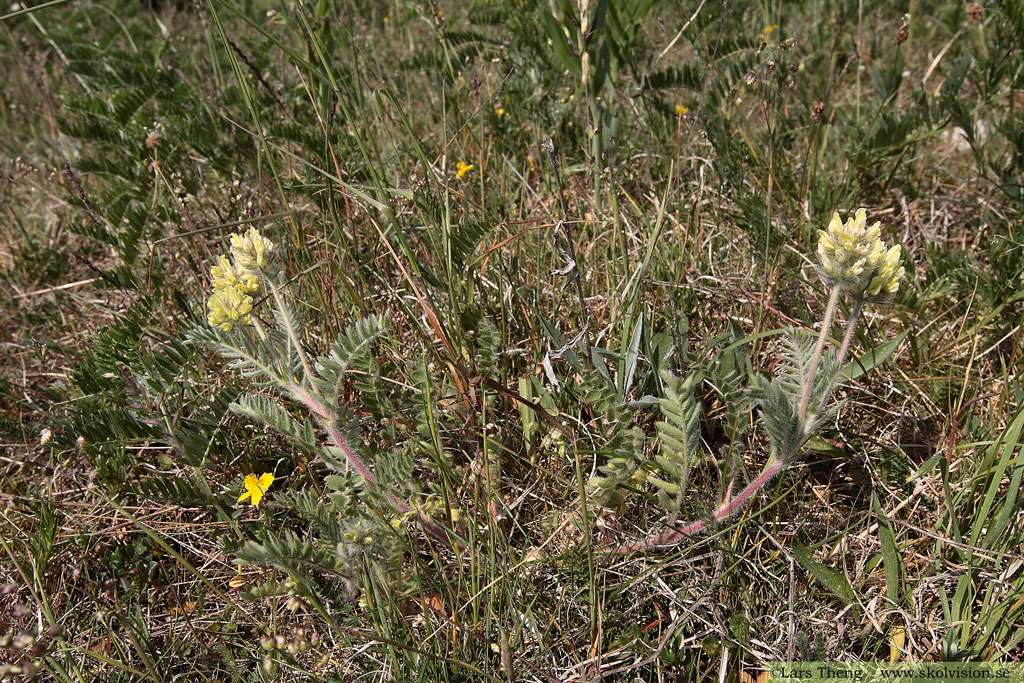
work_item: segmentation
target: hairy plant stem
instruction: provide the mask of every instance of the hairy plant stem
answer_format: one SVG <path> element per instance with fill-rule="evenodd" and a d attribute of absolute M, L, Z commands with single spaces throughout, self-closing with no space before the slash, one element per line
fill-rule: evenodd
<path fill-rule="evenodd" d="M 298 332 L 292 327 L 285 303 L 278 287 L 269 277 L 265 277 L 291 342 L 295 347 L 306 375 L 305 381 L 299 382 L 289 378 L 286 382 L 284 388 L 310 411 L 327 432 L 332 442 L 341 450 L 350 466 L 354 468 L 369 485 L 379 489 L 378 482 L 373 471 L 358 455 L 348 443 L 337 424 L 337 414 L 334 407 L 326 405 L 312 382 L 313 372 L 298 337 Z M 445 530 L 420 511 L 416 511 L 421 526 L 430 534 L 442 542 L 451 543 Z M 403 513 L 414 511 L 412 506 L 385 488 L 382 492 L 391 505 Z M 462 543 L 457 538 L 456 543 L 461 547 Z"/>
<path fill-rule="evenodd" d="M 842 343 L 837 358 L 837 368 L 841 369 L 850 345 L 852 337 L 857 321 L 865 303 L 863 300 L 856 300 L 851 311 Z M 839 379 L 838 374 L 835 380 L 825 393 L 822 401 L 822 406 L 827 405 L 833 391 Z"/>
<path fill-rule="evenodd" d="M 857 299 L 854 303 L 853 307 L 851 311 L 842 343 L 838 353 L 837 366 L 842 367 L 845 356 L 848 351 L 857 320 L 864 306 L 865 301 Z"/>
<path fill-rule="evenodd" d="M 841 287 L 835 284 L 831 291 L 818 340 L 812 357 L 797 416 L 797 420 L 801 435 L 805 434 L 806 430 L 805 422 L 811 393 L 817 368 L 820 361 L 826 339 L 830 333 Z"/>
<path fill-rule="evenodd" d="M 379 489 L 378 482 L 373 471 L 350 446 L 341 431 L 337 426 L 337 416 L 332 407 L 327 406 L 316 396 L 295 383 L 289 383 L 287 390 L 318 418 L 318 422 L 324 427 L 333 443 L 343 452 L 347 461 L 369 485 Z M 428 533 L 443 542 L 451 544 L 450 536 L 443 528 L 420 511 L 416 510 L 419 523 Z M 390 490 L 385 488 L 382 492 L 392 506 L 404 514 L 415 510 L 409 503 L 401 499 Z M 456 538 L 454 543 L 459 547 L 463 547 L 462 541 Z"/>
<path fill-rule="evenodd" d="M 728 496 L 715 510 L 710 520 L 714 523 L 720 523 L 745 508 L 754 494 L 781 473 L 796 454 L 806 433 L 806 415 L 816 372 L 821 359 L 825 342 L 831 329 L 841 289 L 840 285 L 832 287 L 818 340 L 812 358 L 798 411 L 797 422 L 800 433 L 793 453 L 776 454 L 759 475 L 735 496 Z M 707 525 L 707 520 L 701 520 L 681 529 L 670 529 L 633 544 L 618 547 L 609 551 L 614 554 L 625 554 L 659 546 L 671 545 L 704 530 Z M 864 305 L 864 301 L 855 301 L 838 356 L 838 364 L 841 365 L 849 348 L 856 322 Z M 826 404 L 833 387 L 829 387 L 822 401 L 822 405 Z"/>
<path fill-rule="evenodd" d="M 290 316 L 287 314 L 287 310 L 279 289 L 271 277 L 263 277 L 264 281 L 268 284 L 279 312 L 284 323 L 289 338 L 294 346 L 302 364 L 306 377 L 307 381 L 311 381 L 313 374 L 305 353 L 298 337 L 298 332 L 292 328 Z"/>
<path fill-rule="evenodd" d="M 786 460 L 777 457 L 767 465 L 759 476 L 752 481 L 734 497 L 728 499 L 720 504 L 710 519 L 715 523 L 720 523 L 743 509 L 755 493 L 782 472 L 786 465 Z M 671 545 L 703 531 L 707 525 L 707 520 L 700 520 L 680 529 L 672 529 L 650 537 L 644 541 L 616 548 L 610 551 L 613 554 L 624 554 L 659 546 Z"/>

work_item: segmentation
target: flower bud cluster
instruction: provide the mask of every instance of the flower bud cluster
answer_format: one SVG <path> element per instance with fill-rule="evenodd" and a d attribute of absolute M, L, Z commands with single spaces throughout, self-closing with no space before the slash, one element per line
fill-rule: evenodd
<path fill-rule="evenodd" d="M 272 261 L 274 244 L 265 238 L 254 228 L 250 228 L 245 234 L 232 234 L 230 251 L 232 260 L 222 255 L 211 269 L 213 290 L 207 302 L 209 323 L 229 332 L 235 324 L 249 324 L 251 320 L 250 314 L 253 306 L 253 295 L 259 293 L 262 281 Z"/>
<path fill-rule="evenodd" d="M 905 271 L 902 262 L 900 244 L 888 248 L 881 238 L 879 221 L 868 227 L 865 209 L 858 209 L 854 218 L 850 218 L 843 224 L 838 213 L 834 213 L 827 230 L 820 230 L 817 251 L 822 270 L 829 281 L 847 289 L 854 298 L 865 301 L 884 298 L 897 292 Z"/>

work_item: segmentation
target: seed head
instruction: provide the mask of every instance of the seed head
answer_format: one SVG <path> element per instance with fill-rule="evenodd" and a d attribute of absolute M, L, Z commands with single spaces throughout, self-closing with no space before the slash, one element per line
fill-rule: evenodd
<path fill-rule="evenodd" d="M 816 101 L 812 107 L 811 113 L 811 117 L 814 123 L 819 123 L 822 119 L 824 111 L 825 106 L 823 101 Z"/>

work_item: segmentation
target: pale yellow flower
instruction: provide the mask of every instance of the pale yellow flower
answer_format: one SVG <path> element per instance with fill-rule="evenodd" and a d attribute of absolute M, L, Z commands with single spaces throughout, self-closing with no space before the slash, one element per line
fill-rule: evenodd
<path fill-rule="evenodd" d="M 236 268 L 240 271 L 258 272 L 263 271 L 270 262 L 275 245 L 269 240 L 263 237 L 259 231 L 251 227 L 245 234 L 231 234 L 231 252 L 234 258 Z"/>
<path fill-rule="evenodd" d="M 253 304 L 253 298 L 242 291 L 236 286 L 226 286 L 215 290 L 208 299 L 208 321 L 211 325 L 218 326 L 229 332 L 235 324 L 247 324 L 251 322 L 250 314 Z"/>
<path fill-rule="evenodd" d="M 229 287 L 235 287 L 243 293 L 250 294 L 258 292 L 260 288 L 260 281 L 258 275 L 247 271 L 241 270 L 232 265 L 225 256 L 219 256 L 217 265 L 212 266 L 211 271 L 212 284 L 215 291 Z"/>
<path fill-rule="evenodd" d="M 898 291 L 900 281 L 905 273 L 901 257 L 901 248 L 898 244 L 888 249 L 880 237 L 880 222 L 867 226 L 865 209 L 858 209 L 854 217 L 843 224 L 838 213 L 834 214 L 827 231 L 820 231 L 817 251 L 823 272 L 832 283 L 847 288 L 855 298 L 863 300 L 878 300 Z"/>
<path fill-rule="evenodd" d="M 880 223 L 866 226 L 866 210 L 858 209 L 854 218 L 848 219 L 845 225 L 841 222 L 839 214 L 835 212 L 826 231 L 819 230 L 819 241 L 817 251 L 823 270 L 827 277 L 839 284 L 852 285 L 863 275 L 866 269 L 872 270 L 879 265 L 885 256 L 885 248 L 880 238 Z"/>
<path fill-rule="evenodd" d="M 474 168 L 474 165 L 463 161 L 459 161 L 456 166 L 457 168 L 456 178 L 461 178 L 467 173 Z"/>
<path fill-rule="evenodd" d="M 850 288 L 851 294 L 857 298 L 867 300 L 876 300 L 896 293 L 905 274 L 905 269 L 902 262 L 900 245 L 895 245 L 886 251 L 884 259 L 877 267 L 870 271 L 871 276 L 869 280 L 860 280 Z"/>

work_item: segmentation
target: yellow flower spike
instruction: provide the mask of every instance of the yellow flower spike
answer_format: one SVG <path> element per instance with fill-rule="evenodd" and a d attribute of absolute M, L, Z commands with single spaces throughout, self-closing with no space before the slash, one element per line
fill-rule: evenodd
<path fill-rule="evenodd" d="M 259 231 L 251 227 L 245 234 L 231 234 L 231 245 L 230 249 L 235 261 L 235 265 L 238 271 L 253 273 L 263 271 L 270 262 L 274 248 L 274 243 L 263 237 Z"/>
<path fill-rule="evenodd" d="M 830 280 L 848 287 L 857 284 L 868 270 L 868 274 L 877 267 L 885 257 L 885 249 L 880 237 L 880 223 L 866 226 L 866 211 L 860 208 L 853 218 L 848 219 L 844 226 L 838 213 L 834 213 L 827 229 L 818 233 L 819 239 L 817 251 L 823 271 Z"/>
<path fill-rule="evenodd" d="M 871 275 L 870 279 L 866 284 L 858 283 L 850 288 L 851 294 L 857 298 L 867 300 L 879 300 L 898 292 L 900 283 L 905 274 L 905 269 L 902 263 L 902 249 L 900 245 L 895 245 L 887 250 L 883 250 L 883 257 L 877 266 L 870 271 Z"/>
<path fill-rule="evenodd" d="M 245 492 L 238 498 L 238 502 L 242 502 L 249 498 L 254 507 L 258 507 L 261 500 L 264 494 L 272 484 L 274 480 L 274 476 L 270 473 L 264 473 L 258 477 L 253 474 L 246 475 L 244 481 Z"/>
<path fill-rule="evenodd" d="M 880 222 L 867 226 L 867 215 L 865 209 L 858 209 L 853 217 L 843 224 L 838 213 L 834 213 L 827 229 L 818 232 L 819 238 L 817 252 L 823 272 L 828 280 L 847 289 L 854 298 L 861 301 L 881 301 L 898 291 L 900 282 L 905 274 L 899 244 L 888 248 L 881 238 Z"/>
<path fill-rule="evenodd" d="M 251 320 L 250 314 L 253 304 L 253 298 L 242 291 L 236 286 L 227 286 L 214 291 L 209 298 L 207 304 L 209 309 L 208 321 L 211 325 L 220 327 L 226 331 L 230 331 L 235 324 L 250 324 Z"/>
<path fill-rule="evenodd" d="M 214 291 L 230 287 L 234 287 L 243 293 L 248 294 L 259 292 L 260 286 L 260 280 L 256 274 L 236 269 L 225 256 L 219 256 L 217 265 L 211 267 L 211 278 Z"/>
<path fill-rule="evenodd" d="M 463 161 L 459 161 L 456 166 L 457 168 L 456 178 L 461 178 L 467 173 L 474 168 L 474 165 Z"/>

